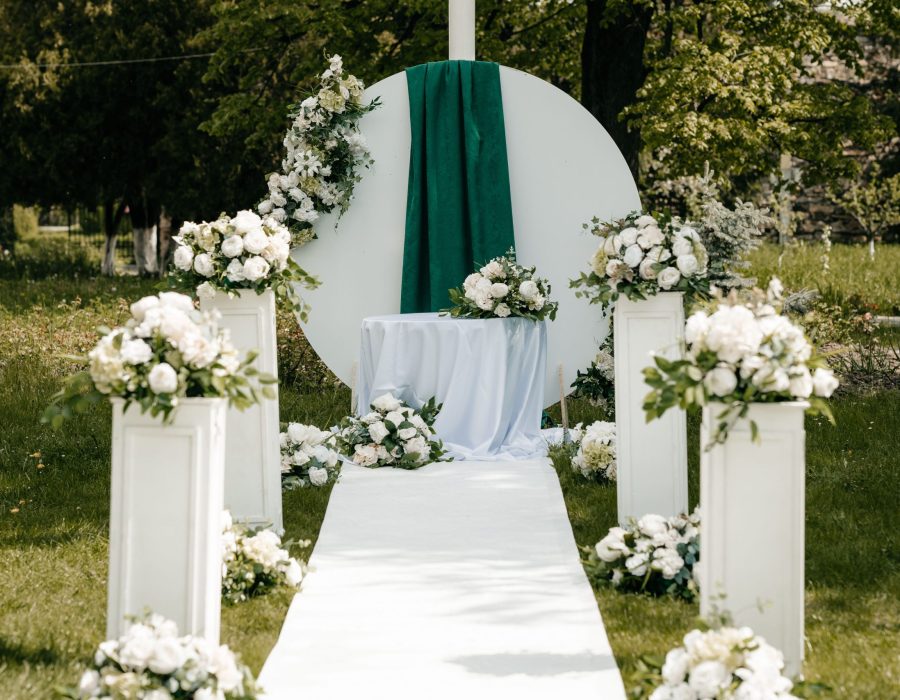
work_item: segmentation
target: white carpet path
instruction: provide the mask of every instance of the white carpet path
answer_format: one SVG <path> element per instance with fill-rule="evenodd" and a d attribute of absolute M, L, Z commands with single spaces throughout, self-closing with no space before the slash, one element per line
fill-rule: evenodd
<path fill-rule="evenodd" d="M 414 699 L 625 700 L 624 688 L 592 592 L 582 569 L 557 477 L 548 461 L 460 462 L 430 465 L 418 471 L 369 470 L 347 465 L 333 493 L 302 591 L 294 598 L 278 641 L 259 676 L 268 700 Z"/>

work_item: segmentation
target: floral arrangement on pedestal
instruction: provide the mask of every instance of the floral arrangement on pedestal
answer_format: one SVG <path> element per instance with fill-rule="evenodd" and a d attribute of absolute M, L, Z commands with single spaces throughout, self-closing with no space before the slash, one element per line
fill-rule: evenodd
<path fill-rule="evenodd" d="M 230 512 L 225 510 L 222 517 L 223 525 L 222 541 L 223 547 L 222 592 L 223 599 L 229 603 L 241 602 L 266 593 L 277 586 L 299 587 L 306 572 L 305 564 L 292 557 L 284 547 L 280 537 L 271 530 L 262 528 L 254 529 L 242 524 L 233 522 Z M 307 541 L 291 543 L 304 548 L 311 544 Z"/>
<path fill-rule="evenodd" d="M 703 630 L 695 629 L 685 635 L 683 645 L 668 652 L 664 664 L 655 679 L 656 688 L 650 695 L 650 700 L 704 700 L 712 698 L 720 700 L 797 700 L 791 693 L 793 682 L 783 674 L 784 664 L 782 653 L 757 636 L 747 627 L 737 628 L 725 626 L 717 629 Z"/>
<path fill-rule="evenodd" d="M 335 55 L 329 59 L 329 67 L 321 74 L 318 90 L 291 109 L 289 116 L 292 121 L 283 141 L 286 150 L 281 172 L 270 174 L 268 180 L 269 195 L 257 207 L 258 212 L 288 226 L 297 236 L 298 246 L 313 238 L 312 224 L 323 214 L 338 208 L 342 213 L 349 206 L 355 185 L 360 179 L 356 169 L 373 164 L 365 138 L 358 129 L 359 119 L 380 105 L 377 99 L 367 103 L 363 102 L 364 83 L 356 77 L 344 71 L 342 57 Z"/>
<path fill-rule="evenodd" d="M 258 402 L 262 397 L 270 398 L 274 395 L 270 386 L 256 386 L 276 383 L 276 378 L 258 372 L 252 365 L 255 355 L 251 353 L 241 361 L 226 332 L 218 327 L 216 313 L 197 311 L 190 297 L 174 292 L 163 292 L 155 296 L 147 296 L 130 305 L 131 317 L 122 328 L 100 329 L 101 339 L 85 358 L 72 358 L 87 361 L 88 369 L 69 377 L 44 414 L 43 420 L 56 427 L 75 413 L 83 412 L 106 396 L 123 397 L 127 408 L 132 402 L 153 416 L 161 415 L 166 423 L 182 397 L 226 398 L 237 408 L 244 409 Z"/>
<path fill-rule="evenodd" d="M 571 286 L 578 290 L 576 296 L 589 298 L 591 302 L 608 306 L 622 294 L 631 300 L 643 300 L 662 291 L 683 292 L 689 295 L 705 295 L 709 288 L 707 278 L 708 255 L 698 232 L 691 226 L 672 219 L 658 219 L 646 214 L 633 213 L 622 219 L 602 223 L 596 217 L 589 223 L 584 224 L 584 228 L 602 239 L 590 262 L 591 271 L 572 281 Z"/>
<path fill-rule="evenodd" d="M 616 476 L 616 428 L 615 423 L 603 421 L 597 421 L 584 428 L 579 424 L 570 432 L 577 449 L 571 461 L 572 469 L 581 474 L 584 478 L 601 483 L 615 482 Z"/>
<path fill-rule="evenodd" d="M 579 370 L 575 379 L 572 384 L 573 396 L 586 398 L 593 405 L 601 409 L 607 418 L 615 418 L 615 389 L 614 384 L 615 366 L 613 352 L 612 336 L 610 335 L 602 344 L 590 366 L 584 371 Z"/>
<path fill-rule="evenodd" d="M 371 412 L 362 417 L 350 416 L 342 420 L 338 433 L 337 443 L 342 452 L 357 465 L 367 467 L 394 467 L 404 469 L 415 469 L 436 461 L 449 461 L 446 456 L 441 441 L 436 438 L 433 429 L 434 421 L 441 408 L 432 397 L 418 412 L 389 393 L 376 397 L 371 406 Z"/>
<path fill-rule="evenodd" d="M 624 591 L 646 593 L 658 596 L 667 595 L 692 601 L 699 590 L 692 571 L 699 560 L 700 515 L 696 510 L 691 514 L 666 518 L 652 513 L 632 521 L 625 527 L 614 527 L 592 550 L 588 550 L 587 571 L 598 582 Z"/>
<path fill-rule="evenodd" d="M 516 263 L 514 250 L 510 249 L 505 256 L 495 258 L 467 277 L 461 287 L 449 290 L 451 308 L 447 310 L 452 317 L 488 318 L 516 316 L 538 321 L 548 318 L 554 321 L 559 304 L 549 300 L 551 288 L 547 280 L 535 276 L 536 267 L 526 268 Z"/>
<path fill-rule="evenodd" d="M 243 289 L 253 290 L 258 294 L 270 289 L 280 298 L 288 300 L 302 319 L 307 319 L 308 307 L 295 289 L 298 284 L 310 290 L 318 286 L 318 280 L 304 271 L 290 256 L 292 236 L 288 229 L 271 216 L 263 218 L 251 211 L 245 210 L 232 217 L 222 215 L 214 222 L 186 222 L 173 239 L 177 244 L 173 258 L 173 266 L 169 274 L 169 282 L 174 288 L 195 289 L 200 297 L 212 298 L 216 291 L 231 293 Z"/>
<path fill-rule="evenodd" d="M 95 653 L 92 666 L 82 674 L 77 688 L 63 690 L 63 696 L 75 700 L 101 699 L 106 700 L 170 700 L 174 698 L 197 700 L 255 700 L 260 692 L 250 671 L 226 645 L 214 646 L 202 637 L 179 636 L 176 624 L 155 613 L 134 620 L 121 638 L 102 642 Z"/>
<path fill-rule="evenodd" d="M 671 407 L 701 406 L 713 400 L 727 406 L 718 416 L 712 444 L 722 444 L 736 421 L 746 416 L 751 404 L 760 402 L 805 401 L 810 405 L 808 412 L 833 418 L 826 400 L 838 386 L 838 380 L 798 326 L 781 313 L 783 287 L 779 280 L 773 277 L 766 292 L 754 288 L 745 300 L 734 290 L 726 296 L 717 295 L 711 310 L 697 311 L 687 319 L 685 327 L 685 359 L 671 361 L 663 357 L 654 357 L 656 366 L 644 369 L 645 380 L 652 390 L 643 401 L 648 420 L 661 416 Z M 751 430 L 756 439 L 756 425 L 751 422 Z"/>
<path fill-rule="evenodd" d="M 280 434 L 282 475 L 282 487 L 287 490 L 297 487 L 311 486 L 316 487 L 323 486 L 336 479 L 339 472 L 339 456 L 337 452 L 337 438 L 334 433 L 321 430 L 315 426 L 289 422 L 285 431 Z"/>

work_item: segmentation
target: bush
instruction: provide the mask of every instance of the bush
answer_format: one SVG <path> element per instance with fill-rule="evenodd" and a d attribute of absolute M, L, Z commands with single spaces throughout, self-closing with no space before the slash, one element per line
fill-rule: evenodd
<path fill-rule="evenodd" d="M 13 250 L 6 249 L 0 256 L 0 279 L 28 279 L 35 280 L 58 276 L 63 276 L 71 278 L 88 277 L 98 275 L 100 268 L 100 259 L 98 253 L 84 246 L 59 240 L 42 240 L 35 238 L 27 241 L 20 241 Z"/>

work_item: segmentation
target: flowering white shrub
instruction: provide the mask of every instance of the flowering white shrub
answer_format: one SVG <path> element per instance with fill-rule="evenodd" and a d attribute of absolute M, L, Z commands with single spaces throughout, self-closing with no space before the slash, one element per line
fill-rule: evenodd
<path fill-rule="evenodd" d="M 196 288 L 198 296 L 212 298 L 217 290 L 228 293 L 241 289 L 249 289 L 261 293 L 271 288 L 277 297 L 288 299 L 302 319 L 306 318 L 308 308 L 296 291 L 296 283 L 313 290 L 318 284 L 318 280 L 304 271 L 290 256 L 292 237 L 290 231 L 273 217 L 262 218 L 252 211 L 245 210 L 232 217 L 224 215 L 212 222 L 186 222 L 173 240 L 178 244 L 173 257 L 173 266 L 169 278 L 171 285 L 186 289 Z"/>
<path fill-rule="evenodd" d="M 76 700 L 100 699 L 107 700 L 172 700 L 176 698 L 195 700 L 253 700 L 259 696 L 259 690 L 248 667 L 242 664 L 228 646 L 213 646 L 203 637 L 179 636 L 176 624 L 156 614 L 150 614 L 135 620 L 120 638 L 101 642 L 95 654 L 92 666 L 82 674 L 77 688 L 66 689 L 63 696 Z"/>
<path fill-rule="evenodd" d="M 304 487 L 310 485 L 315 487 L 322 486 L 335 479 L 339 470 L 339 457 L 336 451 L 337 438 L 333 433 L 321 430 L 315 426 L 289 422 L 285 432 L 280 433 L 282 476 L 282 483 L 284 488 Z"/>
<path fill-rule="evenodd" d="M 306 572 L 305 564 L 290 556 L 289 552 L 283 548 L 281 538 L 269 529 L 252 529 L 245 525 L 234 523 L 227 509 L 223 514 L 223 529 L 222 540 L 223 550 L 222 593 L 223 599 L 230 603 L 240 602 L 265 593 L 277 586 L 299 587 Z M 309 541 L 291 543 L 302 547 L 309 547 Z"/>
<path fill-rule="evenodd" d="M 699 234 L 692 226 L 674 221 L 659 220 L 647 214 L 632 213 L 624 219 L 601 223 L 596 217 L 583 227 L 602 239 L 591 260 L 591 271 L 572 281 L 571 286 L 580 290 L 575 295 L 589 298 L 592 303 L 610 304 L 621 294 L 632 300 L 642 300 L 661 291 L 680 291 L 690 294 L 705 294 L 708 290 L 707 274 L 708 256 Z"/>
<path fill-rule="evenodd" d="M 517 316 L 539 321 L 545 318 L 555 319 L 558 303 L 549 301 L 550 283 L 545 279 L 535 277 L 535 267 L 526 268 L 515 263 L 515 251 L 510 249 L 505 256 L 495 258 L 467 277 L 461 287 L 449 290 L 451 305 L 449 312 L 453 317 L 487 318 Z"/>
<path fill-rule="evenodd" d="M 365 467 L 383 467 L 388 466 L 406 469 L 416 469 L 426 464 L 445 459 L 442 442 L 434 436 L 433 425 L 441 406 L 436 404 L 433 397 L 420 410 L 416 411 L 392 395 L 388 393 L 376 398 L 371 405 L 371 412 L 362 417 L 349 416 L 342 421 L 338 435 L 338 445 L 344 454 L 356 464 Z"/>
<path fill-rule="evenodd" d="M 329 66 L 321 75 L 318 91 L 305 99 L 289 113 L 292 123 L 283 140 L 286 151 L 282 164 L 282 172 L 269 175 L 268 182 L 269 194 L 256 208 L 260 213 L 286 225 L 299 236 L 297 243 L 301 244 L 313 238 L 312 225 L 320 215 L 336 208 L 343 212 L 350 203 L 355 185 L 360 178 L 356 170 L 363 165 L 367 167 L 373 162 L 365 139 L 358 129 L 358 120 L 380 104 L 377 99 L 367 104 L 363 102 L 364 83 L 355 76 L 345 73 L 341 56 L 335 55 L 329 59 Z"/>
<path fill-rule="evenodd" d="M 661 684 L 650 694 L 650 700 L 790 700 L 796 697 L 790 693 L 794 684 L 783 673 L 784 665 L 782 653 L 757 636 L 748 628 L 723 627 L 706 631 L 694 630 L 685 635 L 682 646 L 669 651 L 660 673 Z"/>
<path fill-rule="evenodd" d="M 572 468 L 580 473 L 583 477 L 602 482 L 608 482 L 615 481 L 617 472 L 616 453 L 616 427 L 614 423 L 603 421 L 597 421 L 583 429 L 579 423 L 572 434 L 578 446 L 577 451 L 571 462 Z"/>
<path fill-rule="evenodd" d="M 163 292 L 155 296 L 147 296 L 130 305 L 131 317 L 124 326 L 110 330 L 101 328 L 102 338 L 87 356 L 88 369 L 69 377 L 45 413 L 43 420 L 57 426 L 76 412 L 82 412 L 105 396 L 123 397 L 127 405 L 137 403 L 143 411 L 168 419 L 182 397 L 227 397 L 234 406 L 243 409 L 259 401 L 260 394 L 270 398 L 274 395 L 268 386 L 260 392 L 250 382 L 251 376 L 263 384 L 275 383 L 275 377 L 260 374 L 251 364 L 256 354 L 250 353 L 242 362 L 229 339 L 227 330 L 218 328 L 216 313 L 197 311 L 190 297 L 174 292 Z"/>
<path fill-rule="evenodd" d="M 748 300 L 742 301 L 735 290 L 726 297 L 718 295 L 712 312 L 697 311 L 687 319 L 685 327 L 686 352 L 684 359 L 672 361 L 660 356 L 655 357 L 656 367 L 644 368 L 645 380 L 652 390 L 643 403 L 649 420 L 662 415 L 671 407 L 703 406 L 710 401 L 722 402 L 727 407 L 716 419 L 713 443 L 724 443 L 729 429 L 737 420 L 746 416 L 751 403 L 804 400 L 810 403 L 809 412 L 832 416 L 825 400 L 838 387 L 838 381 L 803 333 L 801 328 L 779 313 L 782 302 L 782 287 L 778 278 L 773 278 L 767 291 L 753 290 Z M 757 426 L 750 424 L 755 437 Z"/>
<path fill-rule="evenodd" d="M 654 514 L 648 514 L 636 520 L 632 519 L 626 527 L 615 527 L 589 552 L 587 566 L 589 574 L 597 581 L 625 591 L 674 596 L 689 600 L 694 598 L 698 589 L 693 576 L 693 568 L 699 560 L 700 513 L 696 511 L 689 515 L 681 515 L 668 518 Z"/>

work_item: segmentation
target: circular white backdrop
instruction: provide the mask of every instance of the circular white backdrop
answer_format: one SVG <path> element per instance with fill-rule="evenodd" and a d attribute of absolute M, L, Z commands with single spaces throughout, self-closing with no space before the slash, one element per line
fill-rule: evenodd
<path fill-rule="evenodd" d="M 536 265 L 538 274 L 551 280 L 553 298 L 561 303 L 556 320 L 548 323 L 548 358 L 544 403 L 551 405 L 559 399 L 558 366 L 563 365 L 565 386 L 569 387 L 579 369 L 587 368 L 608 331 L 608 323 L 597 306 L 576 297 L 568 282 L 586 268 L 598 240 L 583 230 L 582 224 L 595 215 L 607 220 L 641 208 L 637 188 L 625 160 L 602 125 L 573 98 L 543 80 L 505 66 L 500 69 L 517 259 L 522 265 Z M 295 250 L 294 257 L 306 270 L 323 280 L 318 290 L 302 292 L 313 307 L 305 332 L 314 349 L 333 372 L 348 385 L 359 353 L 361 321 L 367 316 L 399 313 L 410 141 L 409 106 L 405 73 L 398 73 L 368 88 L 365 99 L 381 98 L 382 106 L 362 119 L 359 126 L 369 142 L 375 165 L 363 172 L 350 208 L 339 221 L 335 215 L 323 216 L 316 224 L 317 239 Z"/>

